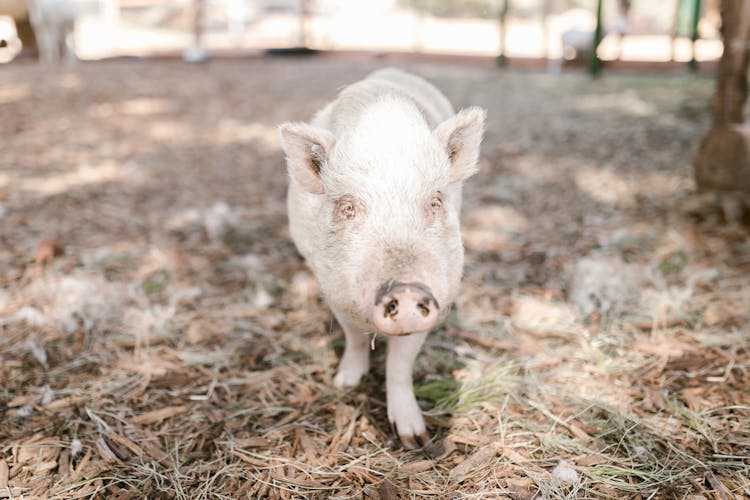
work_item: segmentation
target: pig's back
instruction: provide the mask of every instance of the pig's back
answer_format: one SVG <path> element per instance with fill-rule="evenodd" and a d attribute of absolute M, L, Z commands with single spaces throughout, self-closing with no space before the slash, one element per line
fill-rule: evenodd
<path fill-rule="evenodd" d="M 372 73 L 362 80 L 343 89 L 334 101 L 317 113 L 312 122 L 313 125 L 330 130 L 337 136 L 355 123 L 364 111 L 374 104 L 387 98 L 396 96 L 409 106 L 417 109 L 428 126 L 433 129 L 439 124 L 451 117 L 454 113 L 453 107 L 445 96 L 435 87 L 420 77 L 392 68 L 386 68 Z"/>
<path fill-rule="evenodd" d="M 429 125 L 433 128 L 454 114 L 454 109 L 446 97 L 434 85 L 415 75 L 393 68 L 385 68 L 374 72 L 367 76 L 365 81 L 378 82 L 412 100 L 420 109 Z"/>

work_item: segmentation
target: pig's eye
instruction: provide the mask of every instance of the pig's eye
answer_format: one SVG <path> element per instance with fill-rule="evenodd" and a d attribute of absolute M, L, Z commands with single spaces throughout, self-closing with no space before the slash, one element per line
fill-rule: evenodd
<path fill-rule="evenodd" d="M 349 196 L 345 196 L 337 200 L 334 211 L 334 221 L 342 221 L 354 219 L 357 212 L 356 203 L 353 197 Z"/>

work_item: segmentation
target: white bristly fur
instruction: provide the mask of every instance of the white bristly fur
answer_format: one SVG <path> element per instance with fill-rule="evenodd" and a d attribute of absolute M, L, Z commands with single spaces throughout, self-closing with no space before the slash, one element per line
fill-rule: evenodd
<path fill-rule="evenodd" d="M 346 334 L 346 346 L 334 383 L 338 387 L 355 386 L 369 369 L 369 340 L 366 334 L 374 330 L 369 315 L 374 306 L 376 290 L 388 280 L 422 283 L 432 292 L 444 315 L 457 294 L 463 267 L 463 252 L 459 221 L 462 182 L 476 171 L 485 113 L 481 108 L 469 108 L 455 114 L 449 102 L 435 87 L 420 78 L 397 70 L 387 69 L 376 72 L 341 91 L 337 98 L 317 114 L 311 124 L 290 123 L 280 126 L 280 137 L 286 154 L 290 179 L 288 207 L 291 236 L 319 280 L 322 292 Z M 410 336 L 389 338 L 386 372 L 388 415 L 404 442 L 413 442 L 413 436 L 425 436 L 425 425 L 412 389 L 412 367 L 427 332 L 413 332 Z M 342 223 L 335 218 L 336 205 L 342 198 L 354 200 L 357 216 Z M 443 202 L 437 217 L 429 218 L 431 203 L 439 193 Z"/>

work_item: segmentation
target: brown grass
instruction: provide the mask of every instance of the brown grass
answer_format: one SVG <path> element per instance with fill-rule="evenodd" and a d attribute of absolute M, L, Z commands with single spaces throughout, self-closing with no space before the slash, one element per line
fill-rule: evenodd
<path fill-rule="evenodd" d="M 389 429 L 384 405 L 382 340 L 377 339 L 373 370 L 360 388 L 340 393 L 330 384 L 344 340 L 287 234 L 284 202 L 285 172 L 273 125 L 288 119 L 305 119 L 342 85 L 377 67 L 377 62 L 318 59 L 306 61 L 227 60 L 196 67 L 172 62 L 127 61 L 89 64 L 58 71 L 20 64 L 0 72 L 0 206 L 0 497 L 47 498 L 750 498 L 750 252 L 747 229 L 724 215 L 719 201 L 695 195 L 689 166 L 695 142 L 706 128 L 711 81 L 684 77 L 607 77 L 595 83 L 577 75 L 507 74 L 485 69 L 414 64 L 411 69 L 432 79 L 457 103 L 486 106 L 490 119 L 480 174 L 467 185 L 465 203 L 466 278 L 455 312 L 428 340 L 415 371 L 416 389 L 432 432 L 446 447 L 440 456 L 402 449 Z M 49 251 L 59 239 L 63 253 Z"/>

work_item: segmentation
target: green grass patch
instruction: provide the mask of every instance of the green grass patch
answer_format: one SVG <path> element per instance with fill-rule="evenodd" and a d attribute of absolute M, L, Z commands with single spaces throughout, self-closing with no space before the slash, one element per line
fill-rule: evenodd
<path fill-rule="evenodd" d="M 512 363 L 508 363 L 501 366 L 496 365 L 486 370 L 479 378 L 460 381 L 452 377 L 429 382 L 415 387 L 415 393 L 418 398 L 432 403 L 432 409 L 428 412 L 434 415 L 463 413 L 485 402 L 501 402 L 510 394 L 514 393 L 519 385 L 520 377 L 518 373 L 518 366 Z"/>

